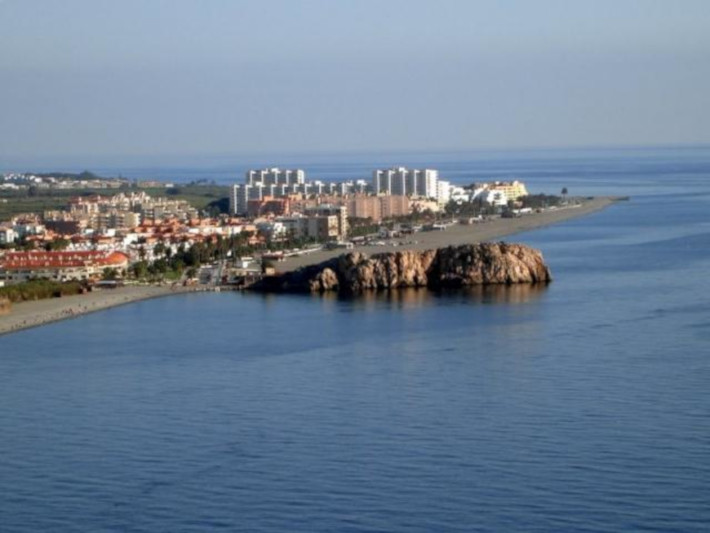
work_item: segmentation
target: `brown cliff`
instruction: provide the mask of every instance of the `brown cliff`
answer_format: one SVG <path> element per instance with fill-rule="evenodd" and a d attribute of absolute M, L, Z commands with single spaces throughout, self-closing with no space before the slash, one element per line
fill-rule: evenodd
<path fill-rule="evenodd" d="M 550 272 L 539 251 L 521 244 L 509 244 L 501 242 L 451 246 L 435 250 L 419 251 L 410 250 L 377 254 L 370 256 L 357 252 L 348 253 L 316 265 L 306 267 L 278 276 L 267 277 L 252 288 L 268 292 L 313 292 L 336 291 L 354 293 L 369 289 L 388 289 L 408 287 L 428 287 L 434 289 L 452 287 L 475 286 L 497 284 L 544 283 L 551 281 Z"/>

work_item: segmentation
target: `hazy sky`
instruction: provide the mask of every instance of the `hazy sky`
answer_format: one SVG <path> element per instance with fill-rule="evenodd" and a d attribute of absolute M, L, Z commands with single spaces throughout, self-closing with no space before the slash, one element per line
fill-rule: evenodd
<path fill-rule="evenodd" d="M 187 154 L 418 149 L 435 150 L 513 147 L 710 143 L 710 0 L 587 0 L 451 1 L 381 0 L 0 0 L 0 157 L 98 155 Z"/>

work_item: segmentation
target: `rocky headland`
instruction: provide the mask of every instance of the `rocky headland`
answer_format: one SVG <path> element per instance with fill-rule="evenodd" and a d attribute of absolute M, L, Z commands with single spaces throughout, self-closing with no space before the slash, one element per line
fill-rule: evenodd
<path fill-rule="evenodd" d="M 382 253 L 370 256 L 357 252 L 351 252 L 315 265 L 308 266 L 279 275 L 265 277 L 251 288 L 265 292 L 316 292 L 337 291 L 345 293 L 357 293 L 365 290 L 422 287 L 434 289 L 471 286 L 548 283 L 551 279 L 550 271 L 539 251 L 524 245 L 499 242 L 450 246 L 433 250 L 410 250 Z"/>

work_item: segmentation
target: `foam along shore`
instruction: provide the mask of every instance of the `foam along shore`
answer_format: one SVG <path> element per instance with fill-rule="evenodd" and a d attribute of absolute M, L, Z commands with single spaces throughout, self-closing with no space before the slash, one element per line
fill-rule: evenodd
<path fill-rule="evenodd" d="M 155 286 L 128 286 L 112 289 L 96 290 L 86 294 L 77 295 L 23 302 L 12 304 L 10 313 L 0 314 L 0 335 L 38 326 L 52 322 L 73 318 L 81 315 L 147 299 L 171 295 L 192 290 L 181 287 Z"/>
<path fill-rule="evenodd" d="M 355 250 L 369 255 L 386 252 L 409 250 L 425 250 L 483 242 L 495 241 L 508 236 L 561 222 L 593 213 L 601 210 L 622 199 L 618 197 L 597 197 L 583 200 L 579 205 L 548 210 L 538 213 L 527 214 L 518 218 L 497 218 L 483 222 L 467 225 L 455 224 L 443 231 L 420 232 L 387 242 L 385 246 L 357 246 Z M 306 266 L 316 264 L 341 255 L 344 250 L 324 250 L 303 255 L 290 257 L 275 265 L 277 271 L 284 273 Z"/>

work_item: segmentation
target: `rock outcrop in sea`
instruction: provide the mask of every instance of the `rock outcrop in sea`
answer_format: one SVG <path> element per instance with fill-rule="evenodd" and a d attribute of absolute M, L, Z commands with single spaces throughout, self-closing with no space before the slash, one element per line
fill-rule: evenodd
<path fill-rule="evenodd" d="M 541 252 L 525 245 L 499 242 L 455 246 L 423 251 L 409 250 L 383 253 L 370 256 L 359 252 L 351 252 L 315 265 L 305 267 L 280 275 L 266 277 L 255 285 L 252 289 L 267 292 L 315 292 L 336 291 L 354 293 L 372 289 L 389 289 L 413 287 L 426 287 L 434 289 L 471 286 L 529 283 L 546 283 L 552 280 L 550 271 L 543 259 Z"/>

